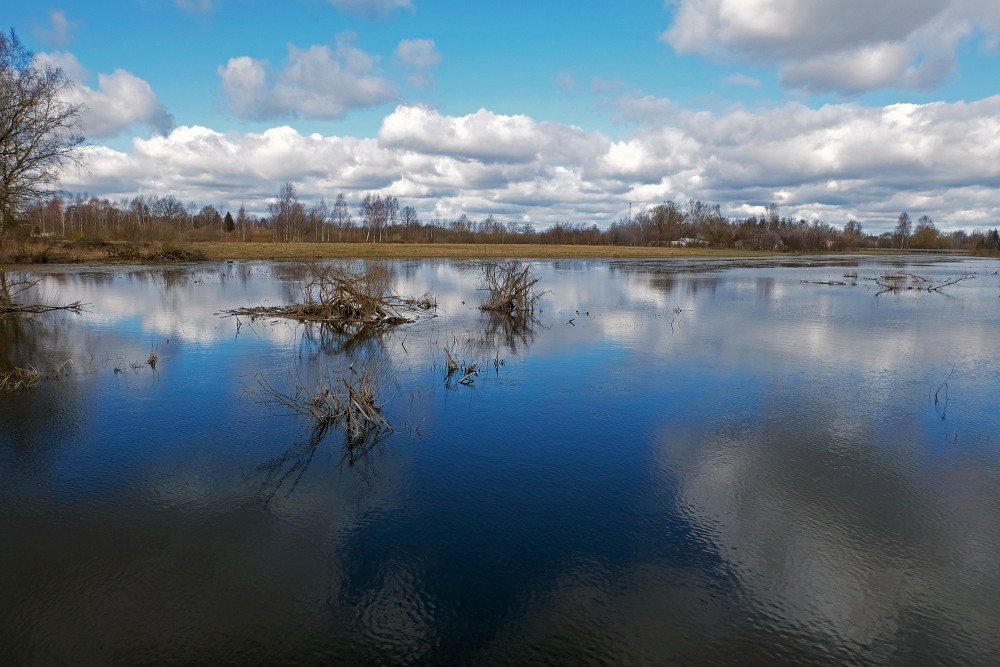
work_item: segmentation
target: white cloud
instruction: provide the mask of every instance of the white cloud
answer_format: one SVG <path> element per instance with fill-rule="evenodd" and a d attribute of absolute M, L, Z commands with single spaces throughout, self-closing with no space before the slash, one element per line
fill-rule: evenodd
<path fill-rule="evenodd" d="M 217 69 L 232 109 L 237 116 L 250 119 L 269 120 L 302 116 L 321 119 L 339 119 L 352 109 L 365 108 L 392 101 L 399 96 L 394 84 L 378 75 L 377 68 L 379 59 L 352 45 L 350 35 L 341 34 L 336 38 L 334 48 L 328 45 L 314 45 L 304 49 L 289 44 L 287 62 L 276 75 L 268 75 L 268 62 L 245 56 L 233 58 Z"/>
<path fill-rule="evenodd" d="M 100 138 L 113 136 L 137 124 L 147 125 L 160 132 L 168 132 L 173 125 L 173 119 L 159 101 L 148 82 L 125 70 L 118 69 L 109 74 L 99 73 L 96 89 L 87 86 L 85 82 L 89 77 L 87 70 L 81 65 L 75 55 L 65 52 L 37 54 L 38 62 L 60 67 L 75 84 L 66 94 L 68 102 L 84 105 L 83 124 L 85 135 L 90 138 Z"/>
<path fill-rule="evenodd" d="M 433 155 L 448 155 L 462 159 L 471 159 L 489 162 L 519 162 L 530 161 L 536 153 L 536 124 L 528 116 L 499 116 L 483 109 L 473 114 L 461 117 L 443 116 L 433 109 L 417 106 L 401 106 L 383 120 L 379 133 L 379 142 L 386 146 Z"/>
<path fill-rule="evenodd" d="M 427 217 L 464 212 L 477 219 L 491 213 L 507 220 L 594 222 L 603 225 L 619 218 L 631 203 L 642 206 L 670 199 L 683 202 L 690 198 L 720 204 L 725 214 L 742 215 L 778 200 L 783 215 L 822 219 L 837 226 L 857 217 L 871 233 L 889 230 L 901 210 L 931 215 L 942 229 L 995 224 L 1000 215 L 995 193 L 1000 187 L 1000 95 L 969 103 L 900 104 L 877 108 L 845 103 L 814 109 L 795 103 L 772 109 L 693 112 L 672 106 L 668 121 L 638 126 L 632 137 L 619 141 L 574 127 L 483 110 L 454 117 L 425 107 L 401 105 L 385 117 L 377 139 L 302 134 L 287 126 L 260 133 L 226 134 L 200 127 L 179 127 L 169 134 L 136 141 L 127 153 L 96 147 L 88 150 L 88 174 L 66 174 L 66 188 L 121 197 L 140 192 L 177 195 L 182 201 L 241 204 L 262 213 L 282 182 L 293 181 L 304 199 L 333 198 L 341 191 L 356 200 L 369 190 L 396 195 Z"/>
<path fill-rule="evenodd" d="M 578 128 L 552 123 L 540 123 L 525 115 L 499 115 L 484 109 L 465 116 L 445 116 L 432 109 L 420 106 L 398 106 L 395 111 L 384 119 L 378 135 L 379 141 L 383 146 L 431 155 L 442 155 L 462 160 L 473 160 L 484 162 L 527 163 L 546 157 L 575 161 L 592 153 L 595 141 L 604 146 L 606 140 L 593 133 L 587 133 Z"/>
<path fill-rule="evenodd" d="M 855 94 L 884 87 L 931 88 L 941 83 L 954 69 L 956 50 L 961 42 L 978 31 L 995 44 L 1000 34 L 1000 4 L 986 0 L 884 0 L 876 4 L 865 0 L 680 0 L 672 25 L 660 36 L 678 52 L 730 56 L 778 65 L 784 85 L 816 92 Z"/>
<path fill-rule="evenodd" d="M 340 10 L 350 14 L 367 18 L 387 18 L 399 10 L 414 11 L 414 6 L 411 0 L 329 0 L 330 4 Z"/>
<path fill-rule="evenodd" d="M 888 0 L 875 4 L 865 0 L 681 0 L 674 23 L 663 35 L 663 39 L 681 52 L 708 53 L 733 50 L 762 59 L 783 59 L 837 52 L 884 42 L 899 42 L 947 8 L 948 0 Z"/>

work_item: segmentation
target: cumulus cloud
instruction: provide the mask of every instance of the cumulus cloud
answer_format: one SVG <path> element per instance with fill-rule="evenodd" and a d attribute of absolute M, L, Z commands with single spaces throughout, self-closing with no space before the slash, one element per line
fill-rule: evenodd
<path fill-rule="evenodd" d="M 660 37 L 680 53 L 732 56 L 778 65 L 783 84 L 816 92 L 855 94 L 886 87 L 930 89 L 942 82 L 954 69 L 958 44 L 977 31 L 995 42 L 1000 33 L 1000 10 L 997 3 L 980 0 L 886 0 L 874 4 L 864 0 L 680 0 L 672 24 Z"/>
<path fill-rule="evenodd" d="M 725 215 L 747 215 L 776 200 L 783 214 L 841 225 L 855 217 L 872 233 L 890 230 L 900 211 L 931 215 L 942 229 L 996 224 L 1000 210 L 994 194 L 1000 186 L 1000 95 L 969 103 L 898 104 L 881 107 L 840 104 L 814 109 L 795 103 L 772 109 L 694 112 L 670 105 L 669 121 L 638 126 L 630 138 L 618 140 L 570 126 L 484 110 L 456 117 L 422 106 L 400 105 L 384 119 L 377 138 L 305 135 L 287 126 L 260 133 L 224 134 L 202 127 L 180 127 L 167 135 L 135 140 L 127 153 L 94 147 L 87 156 L 88 174 L 66 174 L 67 187 L 117 197 L 142 192 L 174 194 L 184 201 L 246 203 L 262 212 L 282 181 L 293 181 L 304 199 L 333 198 L 340 191 L 357 200 L 368 190 L 396 195 L 427 217 L 465 213 L 476 218 L 491 214 L 510 220 L 594 222 L 603 225 L 618 219 L 631 203 L 641 208 L 665 201 L 696 199 L 720 204 Z"/>
<path fill-rule="evenodd" d="M 334 45 L 315 45 L 302 49 L 289 44 L 287 61 L 282 69 L 274 74 L 269 73 L 268 62 L 245 56 L 231 58 L 226 65 L 218 68 L 222 86 L 229 98 L 231 109 L 240 118 L 260 120 L 301 117 L 324 119 L 339 119 L 353 109 L 365 108 L 392 101 L 398 97 L 398 90 L 393 83 L 378 75 L 378 58 L 352 45 L 350 35 L 342 34 L 337 37 Z"/>
<path fill-rule="evenodd" d="M 136 124 L 148 125 L 158 132 L 168 132 L 173 125 L 173 119 L 160 102 L 148 82 L 125 70 L 118 69 L 109 74 L 102 73 L 98 75 L 97 88 L 92 88 L 85 84 L 90 75 L 73 54 L 64 52 L 38 54 L 36 58 L 41 63 L 60 67 L 75 84 L 66 94 L 67 102 L 84 105 L 83 124 L 85 135 L 91 138 L 111 137 L 124 131 Z"/>
<path fill-rule="evenodd" d="M 412 11 L 415 9 L 411 0 L 329 0 L 330 4 L 340 10 L 353 15 L 368 18 L 388 18 L 400 10 Z"/>
<path fill-rule="evenodd" d="M 605 142 L 598 135 L 573 127 L 552 123 L 540 123 L 525 115 L 501 115 L 483 109 L 465 116 L 445 116 L 430 108 L 419 106 L 401 106 L 383 120 L 378 137 L 383 146 L 431 155 L 445 155 L 456 159 L 488 162 L 526 163 L 539 159 L 541 155 L 564 157 L 574 161 L 591 153 L 594 141 Z"/>

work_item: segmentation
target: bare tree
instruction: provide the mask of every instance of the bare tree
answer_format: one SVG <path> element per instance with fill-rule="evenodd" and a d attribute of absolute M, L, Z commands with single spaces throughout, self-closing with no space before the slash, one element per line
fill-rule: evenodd
<path fill-rule="evenodd" d="M 281 186 L 277 200 L 269 204 L 268 207 L 276 239 L 287 243 L 301 241 L 302 230 L 307 218 L 304 206 L 298 199 L 294 186 L 289 181 Z"/>
<path fill-rule="evenodd" d="M 328 224 L 330 216 L 330 209 L 324 198 L 321 197 L 320 202 L 312 207 L 309 212 L 309 217 L 313 227 L 314 233 L 314 242 L 329 242 Z"/>
<path fill-rule="evenodd" d="M 346 231 L 353 225 L 352 217 L 344 195 L 342 193 L 338 194 L 333 210 L 332 217 L 334 225 L 338 228 L 338 242 L 342 241 L 342 234 Z"/>
<path fill-rule="evenodd" d="M 400 220 L 408 235 L 413 233 L 419 225 L 419 218 L 417 212 L 413 206 L 404 206 L 400 212 Z"/>
<path fill-rule="evenodd" d="M 379 195 L 367 193 L 359 206 L 362 222 L 366 230 L 366 242 L 370 238 L 373 243 L 382 240 L 382 231 L 395 211 L 394 204 L 395 198 L 390 196 L 384 199 Z M 399 207 L 397 202 L 395 207 Z"/>
<path fill-rule="evenodd" d="M 245 242 L 247 239 L 247 228 L 250 223 L 250 218 L 246 210 L 244 205 L 241 204 L 240 208 L 239 208 L 236 220 L 236 227 L 239 232 L 240 240 Z"/>
<path fill-rule="evenodd" d="M 12 30 L 9 35 L 0 33 L 0 243 L 26 206 L 50 193 L 51 187 L 58 182 L 60 168 L 67 163 L 82 164 L 76 148 L 84 140 L 79 130 L 83 106 L 66 103 L 64 93 L 74 84 L 59 67 L 40 65 Z"/>
<path fill-rule="evenodd" d="M 899 237 L 900 249 L 902 249 L 907 246 L 911 232 L 912 224 L 909 214 L 905 211 L 899 215 L 896 226 L 894 230 L 894 234 Z"/>
<path fill-rule="evenodd" d="M 846 223 L 842 234 L 845 245 L 854 248 L 860 246 L 864 237 L 863 226 L 857 220 L 851 219 Z"/>
<path fill-rule="evenodd" d="M 389 195 L 384 199 L 385 213 L 385 219 L 383 227 L 395 227 L 398 223 L 400 206 L 396 197 Z M 380 241 L 384 240 L 383 239 L 380 234 Z"/>

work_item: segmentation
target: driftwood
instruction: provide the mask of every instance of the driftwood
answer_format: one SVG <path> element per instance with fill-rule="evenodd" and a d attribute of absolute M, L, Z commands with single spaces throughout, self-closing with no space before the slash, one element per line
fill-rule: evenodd
<path fill-rule="evenodd" d="M 85 304 L 79 301 L 64 305 L 55 306 L 40 304 L 29 304 L 19 303 L 19 296 L 39 284 L 40 280 L 36 279 L 19 278 L 12 281 L 8 279 L 6 272 L 0 271 L 0 316 L 23 314 L 37 314 L 55 311 L 67 311 L 81 314 L 85 309 Z"/>
<path fill-rule="evenodd" d="M 867 279 L 874 281 L 880 289 L 878 293 L 905 291 L 912 291 L 941 292 L 944 288 L 975 278 L 974 274 L 966 273 L 946 279 L 938 283 L 934 282 L 929 278 L 906 272 L 890 273 L 886 272 L 880 275 L 875 275 Z"/>
<path fill-rule="evenodd" d="M 305 322 L 317 322 L 331 325 L 339 332 L 355 333 L 360 330 L 378 330 L 414 321 L 417 311 L 430 311 L 437 307 L 436 299 L 430 293 L 418 298 L 402 298 L 391 289 L 392 272 L 385 264 L 370 264 L 360 267 L 338 264 L 307 264 L 308 276 L 302 286 L 303 302 L 279 306 L 257 306 L 222 311 L 225 316 L 244 316 L 253 321 L 259 318 L 282 318 Z"/>
<path fill-rule="evenodd" d="M 17 314 L 37 314 L 55 311 L 67 311 L 79 314 L 85 311 L 85 304 L 79 301 L 70 304 L 58 306 L 53 306 L 37 304 L 30 304 L 26 305 L 18 304 L 8 304 L 0 303 L 0 315 Z"/>

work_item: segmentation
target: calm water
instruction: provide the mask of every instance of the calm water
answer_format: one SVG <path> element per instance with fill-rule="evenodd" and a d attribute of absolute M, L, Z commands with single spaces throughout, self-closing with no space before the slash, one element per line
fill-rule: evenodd
<path fill-rule="evenodd" d="M 400 293 L 438 295 L 439 314 L 373 339 L 351 340 L 293 322 L 223 318 L 220 310 L 298 299 L 295 266 L 265 263 L 198 264 L 174 268 L 47 268 L 33 296 L 54 303 L 86 301 L 89 312 L 0 321 L 0 370 L 31 364 L 45 373 L 72 358 L 62 377 L 0 399 L 0 664 L 279 663 L 563 664 L 996 663 L 1000 650 L 1000 261 L 802 260 L 783 262 L 535 262 L 547 293 L 534 320 L 512 324 L 479 314 L 474 279 L 446 261 L 394 263 Z M 273 414 L 260 382 L 286 393 L 353 375 L 361 367 L 374 377 L 393 433 L 351 449 L 339 428 L 317 433 L 307 418 Z M 970 272 L 976 276 L 938 293 L 878 293 L 871 278 L 891 268 L 941 281 Z M 471 387 L 446 381 L 444 348 L 482 370 Z"/>

